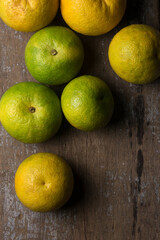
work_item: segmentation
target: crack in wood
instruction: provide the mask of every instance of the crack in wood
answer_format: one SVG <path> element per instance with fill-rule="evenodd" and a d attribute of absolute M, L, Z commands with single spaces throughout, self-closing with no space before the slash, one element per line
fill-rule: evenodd
<path fill-rule="evenodd" d="M 142 95 L 140 95 L 136 98 L 136 102 L 134 107 L 135 115 L 135 116 L 137 120 L 137 135 L 138 145 L 142 145 L 143 138 L 144 134 L 144 115 L 145 111 L 144 104 L 144 99 Z"/>
<path fill-rule="evenodd" d="M 134 185 L 133 196 L 134 194 L 133 199 L 133 221 L 132 234 L 134 237 L 136 232 L 136 228 L 138 213 L 138 196 L 141 191 L 141 178 L 143 170 L 144 161 L 143 154 L 141 149 L 139 149 L 137 155 L 137 169 L 136 167 L 137 177 L 138 178 L 135 182 Z M 132 188 L 131 189 L 132 191 Z"/>
<path fill-rule="evenodd" d="M 144 162 L 142 150 L 140 149 L 138 150 L 137 159 L 137 169 L 138 183 L 137 187 L 138 189 L 139 194 L 141 190 L 141 177 L 142 175 Z"/>
<path fill-rule="evenodd" d="M 133 198 L 133 222 L 132 235 L 135 236 L 136 225 L 137 221 L 137 211 L 138 213 L 137 206 L 137 194 L 135 194 Z"/>

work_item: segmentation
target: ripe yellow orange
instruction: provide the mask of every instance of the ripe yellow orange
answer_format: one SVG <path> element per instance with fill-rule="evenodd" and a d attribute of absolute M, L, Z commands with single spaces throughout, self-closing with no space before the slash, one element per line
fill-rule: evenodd
<path fill-rule="evenodd" d="M 123 79 L 131 83 L 138 84 L 144 84 L 152 82 L 160 76 L 160 32 L 153 28 L 147 25 L 139 24 L 134 24 L 124 28 L 115 35 L 110 44 L 108 54 L 110 63 L 113 69 L 116 73 L 119 76 Z"/>
<path fill-rule="evenodd" d="M 66 23 L 74 30 L 85 35 L 92 35 L 90 36 L 100 35 L 108 32 L 114 28 L 121 20 L 124 14 L 126 7 L 126 0 L 61 0 L 61 9 L 62 15 Z"/>
<path fill-rule="evenodd" d="M 54 18 L 57 12 L 59 5 L 59 0 L 40 0 L 42 1 L 34 0 L 2 0 L 4 1 L 0 1 L 0 16 L 1 18 L 7 25 L 16 30 L 26 32 L 32 32 L 40 29 L 44 27 L 50 23 Z"/>
<path fill-rule="evenodd" d="M 55 210 L 63 206 L 67 202 L 70 197 L 72 193 L 73 187 L 73 176 L 72 171 L 69 165 L 63 159 L 58 156 L 54 154 L 48 153 L 39 153 L 32 155 L 23 161 L 20 165 L 16 173 L 15 178 L 15 190 L 18 197 L 23 204 L 30 209 L 34 211 L 46 212 L 47 211 Z"/>

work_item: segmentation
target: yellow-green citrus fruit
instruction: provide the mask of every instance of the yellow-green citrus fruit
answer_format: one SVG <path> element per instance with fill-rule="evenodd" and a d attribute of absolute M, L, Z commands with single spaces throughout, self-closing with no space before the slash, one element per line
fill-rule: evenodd
<path fill-rule="evenodd" d="M 84 50 L 81 41 L 77 35 L 71 30 L 67 28 L 58 26 L 48 27 L 41 30 L 33 35 L 29 41 L 26 47 L 25 52 L 25 59 L 26 65 L 29 71 L 34 78 L 39 81 L 46 84 L 52 85 L 56 85 L 68 82 L 76 76 L 80 69 L 83 63 L 84 57 Z"/>
<path fill-rule="evenodd" d="M 109 49 L 109 60 L 112 67 L 116 74 L 128 82 L 136 84 L 144 84 L 152 82 L 160 76 L 160 33 L 155 29 L 147 25 L 138 24 L 134 24 L 124 28 L 115 35 L 110 44 Z"/>
<path fill-rule="evenodd" d="M 6 91 L 2 97 L 0 101 L 0 120 L 3 126 L 10 135 L 20 141 L 27 143 L 36 143 L 43 142 L 49 139 L 56 134 L 60 127 L 62 119 L 62 114 L 61 109 L 60 102 L 56 94 L 49 88 L 40 84 L 32 82 L 23 82 L 13 86 Z"/>
<path fill-rule="evenodd" d="M 114 108 L 114 101 L 110 90 L 106 83 L 97 77 L 87 75 L 76 78 L 69 83 L 64 89 L 61 98 L 61 103 L 63 112 L 66 118 L 71 125 L 81 130 L 87 131 L 91 131 L 103 127 L 108 124 L 112 116 Z"/>
<path fill-rule="evenodd" d="M 50 153 L 39 153 L 32 155 L 23 161 L 20 165 L 16 173 L 15 178 L 15 190 L 18 197 L 22 204 L 33 211 L 45 212 L 59 209 L 68 201 L 71 196 L 73 189 L 73 182 L 74 184 L 73 174 L 71 169 L 67 162 L 58 156 Z"/>
<path fill-rule="evenodd" d="M 9 26 L 17 31 L 30 32 L 36 31 L 46 26 L 53 20 L 56 15 L 59 5 L 59 0 L 40 0 L 42 1 L 34 0 L 4 0 L 0 1 L 0 16 L 3 21 Z"/>
<path fill-rule="evenodd" d="M 126 0 L 61 0 L 61 10 L 62 16 L 67 24 L 74 30 L 82 34 L 94 36 L 103 34 L 108 32 L 114 28 L 121 20 L 125 12 L 126 6 Z"/>

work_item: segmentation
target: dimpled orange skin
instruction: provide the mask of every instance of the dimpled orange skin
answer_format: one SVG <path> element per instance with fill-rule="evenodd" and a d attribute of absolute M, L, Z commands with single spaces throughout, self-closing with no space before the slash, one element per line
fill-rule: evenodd
<path fill-rule="evenodd" d="M 14 29 L 18 31 L 28 32 L 32 32 L 40 29 L 46 26 L 53 20 L 56 15 L 59 5 L 59 0 L 39 0 L 41 1 L 35 0 L 2 0 L 4 1 L 0 1 L 0 16 L 3 21 L 9 26 Z"/>
<path fill-rule="evenodd" d="M 87 35 L 94 36 L 103 34 L 108 32 L 114 28 L 121 20 L 125 12 L 126 6 L 126 0 L 61 0 L 61 9 L 62 15 L 66 23 L 74 30 L 82 34 Z"/>
<path fill-rule="evenodd" d="M 150 83 L 157 79 L 160 75 L 160 32 L 150 26 L 142 24 L 134 24 L 124 28 L 117 33 L 112 40 L 110 44 L 108 54 L 110 63 L 112 68 L 118 76 L 130 83 L 137 84 L 145 84 Z"/>
<path fill-rule="evenodd" d="M 60 157 L 54 154 L 48 153 L 38 153 L 32 155 L 23 161 L 20 165 L 16 173 L 15 178 L 15 190 L 18 197 L 23 204 L 25 206 L 33 211 L 44 212 L 56 210 L 63 206 L 67 202 L 71 196 L 73 189 L 74 182 L 72 170 L 66 161 Z"/>

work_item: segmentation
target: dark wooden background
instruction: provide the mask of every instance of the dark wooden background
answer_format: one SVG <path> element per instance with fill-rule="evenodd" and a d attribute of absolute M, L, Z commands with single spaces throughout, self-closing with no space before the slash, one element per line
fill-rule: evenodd
<path fill-rule="evenodd" d="M 92 74 L 101 78 L 108 83 L 115 97 L 116 107 L 114 116 L 110 124 L 104 129 L 95 132 L 87 133 L 74 129 L 64 120 L 61 130 L 52 140 L 42 144 L 27 145 L 19 142 L 10 137 L 0 125 L 0 239 L 7 240 L 130 240 L 160 240 L 160 113 L 160 84 L 159 79 L 152 84 L 142 86 L 138 86 L 127 83 L 117 77 L 110 68 L 107 56 L 108 46 L 111 39 L 121 28 L 133 23 L 144 23 L 160 29 L 160 5 L 159 0 L 129 0 L 125 16 L 120 24 L 108 34 L 96 37 L 88 37 L 79 35 L 83 42 L 85 49 L 85 62 L 80 74 Z M 27 156 L 39 152 L 51 152 L 62 156 L 71 164 L 75 177 L 75 188 L 72 198 L 66 206 L 57 212 L 43 213 L 34 213 L 22 206 L 15 194 L 14 185 L 14 175 L 19 165 Z M 11 86 L 18 82 L 33 80 L 26 69 L 24 59 L 24 49 L 32 33 L 22 33 L 12 30 L 0 20 L 0 96 Z M 51 25 L 65 25 L 59 13 Z M 56 87 L 55 89 L 60 96 L 63 87 Z"/>

